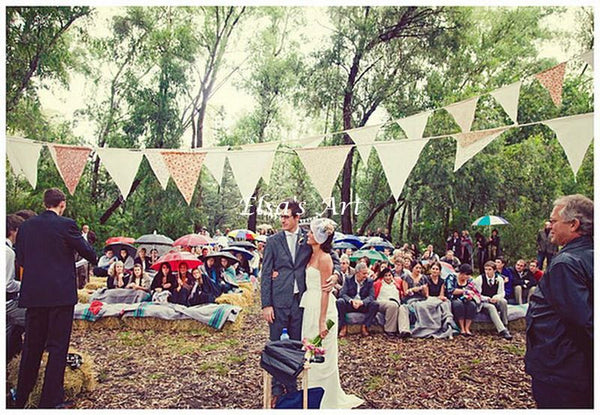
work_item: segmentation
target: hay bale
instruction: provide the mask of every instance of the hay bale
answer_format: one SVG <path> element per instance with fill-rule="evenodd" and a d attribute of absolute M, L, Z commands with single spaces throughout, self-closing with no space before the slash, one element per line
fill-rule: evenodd
<path fill-rule="evenodd" d="M 68 353 L 76 353 L 81 355 L 83 359 L 82 365 L 76 369 L 66 368 L 64 379 L 65 400 L 74 400 L 80 393 L 93 391 L 96 386 L 95 375 L 93 369 L 94 363 L 89 355 L 70 348 Z M 48 357 L 48 353 L 44 352 L 38 375 L 37 382 L 32 391 L 25 406 L 27 408 L 37 408 L 41 394 L 44 375 Z M 7 370 L 7 376 L 6 380 L 9 387 L 16 387 L 18 379 L 18 374 L 21 357 L 20 353 L 8 363 Z"/>
<path fill-rule="evenodd" d="M 78 298 L 78 302 L 84 304 L 86 304 L 90 302 L 90 300 L 89 302 L 91 294 L 95 291 L 91 290 L 88 290 L 84 288 L 85 289 L 79 289 L 77 292 Z"/>
<path fill-rule="evenodd" d="M 247 303 L 247 298 L 241 293 L 225 293 L 216 298 L 215 302 L 218 304 L 227 304 L 245 307 L 251 305 Z"/>
<path fill-rule="evenodd" d="M 83 330 L 106 329 L 119 329 L 123 327 L 122 320 L 117 317 L 104 317 L 94 322 L 85 320 L 73 320 L 73 324 L 72 326 L 73 330 Z"/>
<path fill-rule="evenodd" d="M 92 276 L 94 277 L 90 277 L 90 279 L 88 283 L 84 286 L 84 289 L 92 291 L 98 290 L 96 289 L 107 287 L 107 282 L 106 284 L 107 278 L 105 277 L 100 277 Z"/>
<path fill-rule="evenodd" d="M 192 319 L 174 320 L 169 320 L 152 317 L 123 317 L 122 321 L 124 326 L 131 329 L 140 330 L 147 330 L 179 332 L 202 331 L 213 333 L 217 331 L 204 323 Z"/>

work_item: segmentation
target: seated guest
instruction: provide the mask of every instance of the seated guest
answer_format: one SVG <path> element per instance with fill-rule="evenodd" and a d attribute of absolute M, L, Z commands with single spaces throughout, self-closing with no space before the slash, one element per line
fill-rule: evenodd
<path fill-rule="evenodd" d="M 447 250 L 445 256 L 439 260 L 450 264 L 454 267 L 455 270 L 457 270 L 460 265 L 461 264 L 459 259 L 457 258 L 456 257 L 453 250 Z"/>
<path fill-rule="evenodd" d="M 189 290 L 194 283 L 193 275 L 188 270 L 188 264 L 184 262 L 181 262 L 178 267 L 178 269 L 175 273 L 175 277 L 179 282 L 180 285 L 185 286 L 185 288 Z"/>
<path fill-rule="evenodd" d="M 393 258 L 393 261 L 394 267 L 392 270 L 392 274 L 395 278 L 396 277 L 402 278 L 404 274 L 404 264 L 403 257 L 399 254 L 395 254 Z"/>
<path fill-rule="evenodd" d="M 506 261 L 503 257 L 499 256 L 494 260 L 496 267 L 496 272 L 502 276 L 504 281 L 505 298 L 513 298 L 513 283 L 514 277 L 512 273 L 512 270 L 506 267 Z"/>
<path fill-rule="evenodd" d="M 222 257 L 220 258 L 221 272 L 221 277 L 220 281 L 221 287 L 221 292 L 226 293 L 232 291 L 236 288 L 237 285 L 238 275 L 243 274 L 249 275 L 248 273 L 241 271 L 240 273 L 240 268 L 236 268 L 230 261 L 229 259 Z M 238 258 L 239 260 L 239 255 L 236 255 Z"/>
<path fill-rule="evenodd" d="M 127 288 L 150 292 L 150 287 L 152 283 L 152 279 L 147 273 L 142 270 L 142 263 L 135 263 L 133 269 L 132 273 L 129 279 L 129 283 L 127 284 Z"/>
<path fill-rule="evenodd" d="M 174 289 L 171 291 L 171 295 L 168 300 L 168 302 L 181 305 L 188 306 L 189 289 L 187 287 L 183 282 L 182 278 L 177 278 L 177 282 Z"/>
<path fill-rule="evenodd" d="M 458 271 L 458 275 L 450 274 L 446 277 L 445 284 L 446 294 L 451 301 L 453 317 L 458 322 L 460 329 L 460 334 L 466 336 L 473 336 L 470 330 L 470 327 L 477 310 L 477 302 L 480 301 L 480 295 L 475 286 L 472 277 L 472 267 L 468 264 L 460 264 Z"/>
<path fill-rule="evenodd" d="M 514 277 L 513 284 L 514 298 L 515 296 L 516 303 L 520 305 L 528 301 L 535 290 L 537 282 L 527 268 L 526 263 L 524 259 L 519 259 L 511 270 Z"/>
<path fill-rule="evenodd" d="M 442 301 L 446 301 L 444 281 L 441 277 L 441 266 L 438 262 L 434 262 L 428 267 L 429 273 L 427 277 L 427 290 L 428 296 L 434 297 L 438 297 Z"/>
<path fill-rule="evenodd" d="M 108 272 L 107 286 L 109 289 L 120 288 L 125 288 L 129 282 L 129 276 L 125 271 L 123 262 L 117 260 L 109 267 Z"/>
<path fill-rule="evenodd" d="M 154 265 L 157 261 L 159 258 L 159 254 L 157 249 L 152 249 L 150 252 L 150 257 L 149 261 L 150 265 Z"/>
<path fill-rule="evenodd" d="M 194 306 L 209 303 L 214 303 L 216 298 L 220 293 L 217 295 L 217 289 L 208 279 L 208 277 L 202 274 L 199 268 L 194 268 L 192 271 L 192 275 L 194 279 L 194 283 L 190 291 L 188 302 L 189 306 Z"/>
<path fill-rule="evenodd" d="M 505 298 L 504 281 L 503 277 L 495 270 L 495 262 L 491 261 L 487 261 L 484 265 L 484 274 L 483 274 L 474 279 L 474 284 L 481 295 L 481 301 L 479 308 L 488 314 L 492 322 L 496 328 L 499 335 L 508 340 L 513 339 L 507 328 L 508 324 L 508 313 L 507 302 Z"/>
<path fill-rule="evenodd" d="M 220 262 L 221 261 L 217 262 L 214 257 L 210 257 L 205 260 L 204 264 L 199 267 L 201 273 L 207 277 L 215 286 L 220 287 L 221 281 L 222 280 Z"/>
<path fill-rule="evenodd" d="M 149 270 L 151 265 L 150 258 L 146 256 L 146 249 L 142 247 L 138 251 L 136 256 L 134 260 L 134 264 L 138 263 L 142 265 L 142 271 L 146 273 L 148 269 Z"/>
<path fill-rule="evenodd" d="M 428 295 L 428 290 L 427 279 L 422 273 L 423 266 L 419 263 L 413 265 L 410 276 L 404 278 L 407 287 L 405 301 L 407 305 L 417 301 L 421 301 L 427 299 Z"/>
<path fill-rule="evenodd" d="M 374 321 L 378 308 L 378 304 L 374 298 L 374 294 L 373 281 L 368 279 L 368 267 L 364 263 L 360 262 L 355 266 L 355 275 L 345 279 L 340 296 L 336 301 L 336 305 L 338 312 L 338 322 L 340 330 L 339 333 L 340 337 L 345 337 L 347 333 L 347 329 L 345 315 L 348 312 L 357 312 L 366 314 L 364 322 L 361 328 L 361 332 L 362 336 L 369 336 L 368 326 L 369 328 Z"/>
<path fill-rule="evenodd" d="M 127 270 L 131 270 L 133 267 L 134 263 L 134 259 L 130 256 L 129 255 L 127 250 L 125 249 L 121 249 L 119 253 L 118 260 L 119 260 L 124 263 L 124 268 Z"/>
<path fill-rule="evenodd" d="M 542 270 L 540 268 L 539 270 L 539 265 L 537 259 L 532 259 L 529 263 L 529 272 L 530 278 L 536 281 L 536 283 L 540 281 L 544 274 Z"/>
<path fill-rule="evenodd" d="M 410 327 L 408 306 L 401 304 L 402 299 L 405 295 L 406 282 L 398 277 L 393 277 L 390 268 L 385 268 L 380 271 L 379 277 L 374 283 L 374 289 L 375 299 L 379 306 L 379 310 L 385 314 L 385 320 L 384 331 L 387 336 L 394 336 L 397 332 L 400 337 L 406 337 L 410 336 Z"/>
<path fill-rule="evenodd" d="M 434 262 L 438 262 L 439 261 L 439 257 L 435 252 L 434 254 L 433 245 L 429 244 L 426 249 L 421 256 L 420 261 L 423 265 L 428 265 Z"/>
<path fill-rule="evenodd" d="M 104 277 L 108 276 L 108 270 L 111 265 L 117 260 L 117 258 L 111 248 L 105 250 L 104 255 L 100 257 L 97 266 L 93 270 L 94 275 L 100 277 Z"/>
<path fill-rule="evenodd" d="M 235 268 L 236 273 L 245 273 L 249 275 L 251 274 L 251 271 L 250 266 L 248 261 L 242 253 L 236 252 L 235 257 L 239 260 L 238 264 Z M 222 257 L 222 261 L 224 259 L 228 261 L 227 259 L 223 258 Z M 227 268 L 222 268 L 225 269 Z"/>
<path fill-rule="evenodd" d="M 403 258 L 403 273 L 400 277 L 404 279 L 410 277 L 411 273 L 412 273 L 413 263 L 413 259 L 411 255 L 409 254 L 404 254 L 402 258 Z"/>
<path fill-rule="evenodd" d="M 340 258 L 340 273 L 338 274 L 336 273 L 338 279 L 335 284 L 334 288 L 332 292 L 336 298 L 339 298 L 341 291 L 345 278 L 353 276 L 355 272 L 354 268 L 350 266 L 350 262 L 349 257 L 344 253 Z"/>
<path fill-rule="evenodd" d="M 177 285 L 177 280 L 173 274 L 172 276 L 172 272 L 170 264 L 165 262 L 161 265 L 160 269 L 154 277 L 150 289 L 153 292 L 167 291 L 172 291 Z"/>

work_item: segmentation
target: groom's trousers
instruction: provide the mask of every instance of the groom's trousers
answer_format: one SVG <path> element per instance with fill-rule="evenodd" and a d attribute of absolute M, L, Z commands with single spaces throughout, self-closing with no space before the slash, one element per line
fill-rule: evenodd
<path fill-rule="evenodd" d="M 279 340 L 284 327 L 287 328 L 288 334 L 292 340 L 302 340 L 301 337 L 302 321 L 303 309 L 299 307 L 299 305 L 301 294 L 294 294 L 294 295 L 291 307 L 287 308 L 282 308 L 274 307 L 274 313 L 275 317 L 273 323 L 269 325 L 269 337 L 271 341 Z M 297 390 L 296 382 L 283 385 L 274 378 L 272 384 L 272 394 L 275 396 L 279 396 L 284 393 L 283 386 L 285 386 L 287 392 L 289 392 Z"/>

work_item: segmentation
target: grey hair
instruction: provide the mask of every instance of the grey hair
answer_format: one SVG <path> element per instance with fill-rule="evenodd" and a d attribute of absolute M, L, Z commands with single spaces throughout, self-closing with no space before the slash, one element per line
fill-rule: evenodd
<path fill-rule="evenodd" d="M 355 270 L 355 272 L 359 272 L 363 270 L 368 268 L 367 265 L 362 262 L 360 262 L 356 265 Z"/>
<path fill-rule="evenodd" d="M 342 254 L 339 259 L 341 263 L 343 261 L 350 262 L 350 260 L 348 256 L 349 255 L 343 254 Z"/>
<path fill-rule="evenodd" d="M 554 202 L 554 207 L 561 207 L 558 213 L 563 220 L 568 221 L 579 220 L 580 225 L 577 231 L 582 235 L 589 236 L 593 236 L 593 214 L 594 208 L 593 201 L 586 197 L 580 194 L 574 194 L 561 197 Z"/>

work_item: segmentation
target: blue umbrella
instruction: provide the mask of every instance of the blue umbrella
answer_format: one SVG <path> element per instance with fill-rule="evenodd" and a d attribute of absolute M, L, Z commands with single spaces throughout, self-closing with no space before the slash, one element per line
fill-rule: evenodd
<path fill-rule="evenodd" d="M 223 248 L 221 251 L 231 252 L 234 255 L 238 253 L 242 254 L 246 259 L 247 260 L 251 260 L 254 256 L 252 253 L 241 247 L 231 246 L 229 247 Z"/>
<path fill-rule="evenodd" d="M 359 249 L 356 246 L 350 243 L 346 242 L 335 242 L 332 246 L 333 249 L 341 249 L 343 250 L 350 249 L 354 250 Z"/>
<path fill-rule="evenodd" d="M 393 250 L 394 246 L 388 241 L 380 237 L 373 237 L 368 240 L 362 248 L 363 249 L 367 249 L 371 247 L 375 248 L 378 251 L 382 251 L 386 248 Z"/>
<path fill-rule="evenodd" d="M 482 226 L 501 225 L 505 225 L 510 223 L 505 219 L 501 217 L 497 216 L 490 215 L 486 215 L 479 218 L 470 226 Z"/>
<path fill-rule="evenodd" d="M 337 243 L 341 242 L 345 242 L 349 243 L 353 245 L 357 248 L 361 248 L 364 244 L 357 236 L 353 235 L 344 235 L 342 238 L 338 239 L 334 239 L 334 242 Z"/>

